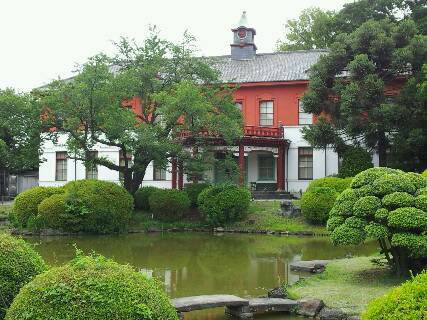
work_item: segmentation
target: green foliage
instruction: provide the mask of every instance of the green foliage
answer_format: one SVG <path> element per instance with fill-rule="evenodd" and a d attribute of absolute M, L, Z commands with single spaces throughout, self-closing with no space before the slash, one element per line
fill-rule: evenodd
<path fill-rule="evenodd" d="M 48 133 L 54 140 L 59 133 L 66 134 L 69 152 L 84 161 L 86 165 L 99 165 L 122 173 L 124 188 L 133 195 L 141 184 L 150 163 L 154 161 L 159 167 L 166 167 L 167 158 L 176 157 L 183 161 L 184 171 L 191 175 L 190 162 L 194 169 L 196 161 L 199 169 L 212 165 L 208 156 L 214 147 L 206 143 L 205 139 L 200 139 L 206 130 L 214 136 L 221 136 L 227 145 L 231 144 L 242 135 L 242 114 L 235 106 L 231 88 L 220 84 L 218 71 L 210 67 L 208 59 L 199 59 L 195 57 L 194 37 L 185 32 L 182 42 L 174 43 L 160 38 L 154 27 L 142 44 L 123 38 L 116 44 L 116 51 L 113 58 L 100 54 L 90 58 L 79 69 L 72 81 L 54 81 L 40 93 L 43 104 L 49 106 L 49 113 L 45 120 L 46 124 L 57 127 L 58 131 Z M 97 143 L 118 148 L 123 155 L 133 160 L 119 165 L 106 157 L 91 158 L 86 151 Z M 204 151 L 194 154 L 190 148 L 184 148 L 181 140 L 182 132 L 194 139 L 192 146 Z M 123 108 L 123 100 L 132 102 L 134 109 L 139 111 L 135 114 L 131 108 Z M 114 70 L 110 69 L 112 64 L 119 66 Z M 141 97 L 141 103 L 133 97 Z"/>
<path fill-rule="evenodd" d="M 427 212 L 427 195 L 425 194 L 421 195 L 420 195 L 415 198 L 415 207 L 426 212 Z"/>
<path fill-rule="evenodd" d="M 340 193 L 342 192 L 350 186 L 352 179 L 351 177 L 344 179 L 337 177 L 323 177 L 325 178 L 321 178 L 311 181 L 306 191 L 307 192 L 309 192 L 316 188 L 322 187 L 326 187 L 334 189 L 336 192 Z"/>
<path fill-rule="evenodd" d="M 344 224 L 341 225 L 335 228 L 331 235 L 331 239 L 333 244 L 336 245 L 355 245 L 359 244 L 365 240 L 366 238 L 366 232 L 362 229 L 357 228 L 353 228 L 344 223 Z"/>
<path fill-rule="evenodd" d="M 246 217 L 250 203 L 251 197 L 249 190 L 248 189 L 229 184 L 222 184 L 218 185 L 215 185 L 205 189 L 200 194 L 198 198 L 198 205 L 200 212 L 204 215 L 207 222 L 214 226 L 218 226 L 242 220 Z"/>
<path fill-rule="evenodd" d="M 362 316 L 362 320 L 386 320 L 411 319 L 416 320 L 421 319 L 425 319 L 426 315 L 427 287 L 427 273 L 424 272 L 409 280 L 402 285 L 391 290 L 385 295 L 375 299 L 369 303 L 365 311 Z"/>
<path fill-rule="evenodd" d="M 414 196 L 408 193 L 404 192 L 396 192 L 385 195 L 382 200 L 382 203 L 387 209 L 392 210 L 399 208 L 406 207 L 410 207 L 414 206 L 415 200 Z"/>
<path fill-rule="evenodd" d="M 184 191 L 173 189 L 160 189 L 151 193 L 149 200 L 149 205 L 156 219 L 166 221 L 178 221 L 187 213 L 189 209 L 191 204 L 190 200 L 188 196 Z"/>
<path fill-rule="evenodd" d="M 76 258 L 64 266 L 53 268 L 37 277 L 23 288 L 16 297 L 6 315 L 6 320 L 45 319 L 70 319 L 81 320 L 85 319 L 98 320 L 110 319 L 149 320 L 177 320 L 178 318 L 174 308 L 156 280 L 148 278 L 128 265 L 120 265 L 113 261 L 100 256 L 83 256 L 79 253 Z"/>
<path fill-rule="evenodd" d="M 426 178 L 427 178 L 427 170 L 424 170 L 422 174 L 421 175 Z"/>
<path fill-rule="evenodd" d="M 414 173 L 408 173 L 398 170 L 382 167 L 368 169 L 356 175 L 353 180 L 350 188 L 341 193 L 330 212 L 328 224 L 331 234 L 332 241 L 336 244 L 356 244 L 364 241 L 366 237 L 378 239 L 382 252 L 393 259 L 388 259 L 399 275 L 408 274 L 409 269 L 418 270 L 427 256 L 427 215 L 426 206 L 427 193 L 425 195 L 424 178 Z"/>
<path fill-rule="evenodd" d="M 12 302 L 14 298 L 25 284 L 31 281 L 33 277 L 47 269 L 47 267 L 39 254 L 28 244 L 24 240 L 16 238 L 6 234 L 0 234 L 0 319 L 3 319 L 6 310 Z"/>
<path fill-rule="evenodd" d="M 338 194 L 334 189 L 327 187 L 318 187 L 316 188 L 312 188 L 311 191 L 306 191 L 303 195 L 300 202 L 301 212 L 305 219 L 311 223 L 316 224 L 323 224 L 327 222 L 329 212 L 333 206 Z"/>
<path fill-rule="evenodd" d="M 0 90 L 0 169 L 5 169 L 9 172 L 18 172 L 37 169 L 39 164 L 39 152 L 41 140 L 43 136 L 41 135 L 42 129 L 40 118 L 40 104 L 29 94 L 18 93 L 11 89 Z"/>
<path fill-rule="evenodd" d="M 38 218 L 40 221 L 42 226 L 48 227 L 54 229 L 64 229 L 66 221 L 64 221 L 65 215 L 67 210 L 66 197 L 66 193 L 63 194 L 55 194 L 43 200 L 38 206 Z"/>
<path fill-rule="evenodd" d="M 49 197 L 54 194 L 62 193 L 65 191 L 61 188 L 53 187 L 34 187 L 21 193 L 17 196 L 15 200 L 13 209 L 16 216 L 18 222 L 21 226 L 26 227 L 29 219 L 32 217 L 35 218 L 37 215 L 38 209 L 38 205 L 45 199 Z"/>
<path fill-rule="evenodd" d="M 322 11 L 320 8 L 314 7 L 303 10 L 298 19 L 288 20 L 286 24 L 287 33 L 286 34 L 286 40 L 278 42 L 278 51 L 301 50 L 321 48 L 321 49 L 328 48 L 333 41 L 335 33 L 333 22 L 334 13 L 330 11 Z"/>
<path fill-rule="evenodd" d="M 79 180 L 67 183 L 64 187 L 66 191 L 66 204 L 67 208 L 64 220 L 66 224 L 64 228 L 70 228 L 70 231 L 80 231 L 98 233 L 108 233 L 124 231 L 128 227 L 133 210 L 133 198 L 124 188 L 112 182 L 93 180 Z"/>
<path fill-rule="evenodd" d="M 422 174 L 418 174 L 413 172 L 409 172 L 404 175 L 412 182 L 412 184 L 418 189 L 426 187 L 427 187 L 427 177 L 423 176 Z"/>
<path fill-rule="evenodd" d="M 397 180 L 395 175 L 391 174 L 387 174 L 375 180 L 372 186 L 375 194 L 379 196 L 384 196 L 396 192 L 405 192 L 410 194 L 414 194 L 417 190 L 415 186 L 409 178 L 405 175 L 401 174 Z"/>
<path fill-rule="evenodd" d="M 343 154 L 343 158 L 341 166 L 340 166 L 338 175 L 343 178 L 349 177 L 353 177 L 357 174 L 369 168 L 373 167 L 372 159 L 370 154 L 362 148 L 358 147 L 353 147 L 347 149 Z"/>
<path fill-rule="evenodd" d="M 388 218 L 388 225 L 392 227 L 397 228 L 401 230 L 406 230 L 411 231 L 409 230 L 422 231 L 427 231 L 427 214 L 425 211 L 412 207 L 407 208 L 399 208 L 395 210 L 390 212 Z"/>
<path fill-rule="evenodd" d="M 362 217 L 373 217 L 377 210 L 381 208 L 381 200 L 378 198 L 374 196 L 366 196 L 361 198 L 356 201 L 353 207 L 353 212 L 355 216 Z"/>
<path fill-rule="evenodd" d="M 360 188 L 360 187 L 372 184 L 374 181 L 383 176 L 386 174 L 397 174 L 400 172 L 397 170 L 385 167 L 374 167 L 376 168 L 371 168 L 364 171 L 356 175 L 353 179 L 351 185 L 352 188 Z"/>
<path fill-rule="evenodd" d="M 150 210 L 149 199 L 152 193 L 160 189 L 152 186 L 146 186 L 141 188 L 140 188 L 136 191 L 134 195 L 135 209 L 143 210 L 147 211 Z"/>
<path fill-rule="evenodd" d="M 365 231 L 367 235 L 367 237 L 378 239 L 383 239 L 387 238 L 390 234 L 390 233 L 387 227 L 382 224 L 373 222 L 370 222 L 369 224 L 365 226 Z"/>
<path fill-rule="evenodd" d="M 190 199 L 192 208 L 193 207 L 196 207 L 199 194 L 204 190 L 210 186 L 210 184 L 206 183 L 194 183 L 185 186 L 184 190 L 187 194 Z"/>

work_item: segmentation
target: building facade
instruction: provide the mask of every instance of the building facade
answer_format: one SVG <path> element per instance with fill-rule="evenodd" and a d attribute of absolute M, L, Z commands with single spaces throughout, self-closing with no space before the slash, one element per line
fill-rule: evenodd
<path fill-rule="evenodd" d="M 244 13 L 237 28 L 232 29 L 233 37 L 230 55 L 208 58 L 212 65 L 219 70 L 222 82 L 237 86 L 234 96 L 236 106 L 241 110 L 244 121 L 244 136 L 232 150 L 239 164 L 241 175 L 241 182 L 257 190 L 282 190 L 292 192 L 304 191 L 311 180 L 338 173 L 338 155 L 331 149 L 313 149 L 302 137 L 301 129 L 317 120 L 310 114 L 305 113 L 301 100 L 309 80 L 308 70 L 327 51 L 323 50 L 314 50 L 258 54 L 255 42 L 256 30 L 249 27 Z M 66 139 L 63 135 L 57 143 L 47 141 L 43 147 L 43 161 L 39 170 L 39 184 L 44 186 L 59 185 L 77 179 L 97 179 L 120 183 L 119 172 L 110 170 L 105 167 L 86 168 L 82 162 L 68 158 L 66 147 Z M 153 162 L 148 168 L 142 185 L 151 185 L 163 188 L 181 188 L 187 181 L 174 160 L 166 170 L 158 168 Z M 122 160 L 119 150 L 108 146 L 98 145 L 94 149 L 94 155 L 107 157 L 119 164 Z M 221 171 L 214 168 L 205 173 L 208 180 L 214 183 L 221 182 L 223 178 Z M 218 145 L 218 156 L 221 156 L 222 147 Z"/>

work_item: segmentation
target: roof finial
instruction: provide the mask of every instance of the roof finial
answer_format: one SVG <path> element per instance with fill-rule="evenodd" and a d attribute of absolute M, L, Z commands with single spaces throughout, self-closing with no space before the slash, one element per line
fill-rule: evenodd
<path fill-rule="evenodd" d="M 248 27 L 248 22 L 246 14 L 246 11 L 243 11 L 242 15 L 240 19 L 238 27 Z"/>

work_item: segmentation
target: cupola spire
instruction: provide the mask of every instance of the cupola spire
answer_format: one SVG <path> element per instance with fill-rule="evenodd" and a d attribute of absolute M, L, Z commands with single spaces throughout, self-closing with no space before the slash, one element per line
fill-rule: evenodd
<path fill-rule="evenodd" d="M 256 33 L 255 29 L 250 27 L 249 26 L 246 11 L 243 11 L 242 15 L 236 28 L 232 29 L 233 35 L 233 42 L 231 45 L 231 58 L 234 60 L 250 60 L 256 58 L 256 52 L 257 48 L 254 42 L 254 37 Z"/>

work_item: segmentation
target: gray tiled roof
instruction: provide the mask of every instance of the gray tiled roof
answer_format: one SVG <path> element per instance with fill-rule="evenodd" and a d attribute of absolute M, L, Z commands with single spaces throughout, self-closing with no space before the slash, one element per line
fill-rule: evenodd
<path fill-rule="evenodd" d="M 212 61 L 213 65 L 220 71 L 220 77 L 224 83 L 237 83 L 260 82 L 290 81 L 295 80 L 308 80 L 308 71 L 310 67 L 318 61 L 319 57 L 327 52 L 326 50 L 303 50 L 299 51 L 295 51 L 261 54 L 257 54 L 254 60 L 232 60 L 230 56 L 209 57 Z"/>

